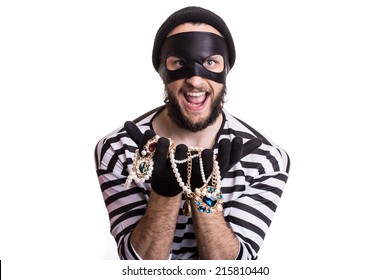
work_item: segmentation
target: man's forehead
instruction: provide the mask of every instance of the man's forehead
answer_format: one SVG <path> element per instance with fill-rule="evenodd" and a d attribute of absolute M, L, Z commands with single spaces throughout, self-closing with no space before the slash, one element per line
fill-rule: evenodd
<path fill-rule="evenodd" d="M 187 32 L 208 32 L 213 33 L 217 35 L 222 36 L 220 32 L 217 29 L 210 25 L 203 23 L 185 23 L 177 26 L 172 30 L 168 33 L 167 37 L 180 33 Z"/>

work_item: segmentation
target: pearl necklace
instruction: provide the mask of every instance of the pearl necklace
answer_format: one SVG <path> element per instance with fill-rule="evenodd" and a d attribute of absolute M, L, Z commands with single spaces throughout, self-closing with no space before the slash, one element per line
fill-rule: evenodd
<path fill-rule="evenodd" d="M 203 164 L 203 160 L 201 154 L 204 149 L 197 147 L 188 147 L 187 158 L 182 160 L 175 160 L 175 150 L 173 141 L 168 138 L 170 142 L 168 154 L 173 172 L 176 179 L 183 192 L 186 199 L 182 207 L 183 214 L 187 216 L 191 215 L 191 209 L 190 200 L 193 199 L 199 212 L 212 213 L 216 211 L 222 211 L 223 197 L 221 190 L 221 176 L 219 166 L 215 154 L 213 157 L 213 167 L 210 175 L 206 180 Z M 143 183 L 151 178 L 154 167 L 153 156 L 155 152 L 159 136 L 157 134 L 146 143 L 141 152 L 138 148 L 135 152 L 130 172 L 124 185 L 126 189 L 130 188 L 132 182 L 139 183 Z M 203 185 L 194 189 L 194 193 L 191 189 L 192 161 L 195 157 L 199 157 L 199 166 L 202 179 Z M 183 164 L 187 162 L 187 183 L 184 183 L 178 169 L 178 164 Z M 211 180 L 211 185 L 209 184 Z"/>
<path fill-rule="evenodd" d="M 179 185 L 183 190 L 186 200 L 183 205 L 183 215 L 189 216 L 191 213 L 190 199 L 194 199 L 196 207 L 199 212 L 212 213 L 216 211 L 223 211 L 222 202 L 223 196 L 221 192 L 221 178 L 219 166 L 215 156 L 213 158 L 213 170 L 209 177 L 206 180 L 203 165 L 203 161 L 201 155 L 203 149 L 196 147 L 188 147 L 187 159 L 178 161 L 174 157 L 174 150 L 170 151 L 169 155 L 172 169 Z M 195 188 L 195 192 L 192 192 L 191 187 L 192 163 L 192 159 L 199 156 L 199 163 L 203 184 L 200 188 Z M 187 162 L 187 184 L 184 183 L 177 167 L 177 164 L 182 164 Z M 209 185 L 210 179 L 212 182 L 211 186 Z M 192 152 L 196 152 L 193 156 Z"/>

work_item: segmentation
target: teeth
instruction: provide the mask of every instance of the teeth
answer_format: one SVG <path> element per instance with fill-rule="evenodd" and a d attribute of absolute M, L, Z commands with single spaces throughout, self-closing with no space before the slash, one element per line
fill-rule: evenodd
<path fill-rule="evenodd" d="M 186 92 L 186 95 L 197 97 L 202 96 L 206 94 L 205 92 Z"/>

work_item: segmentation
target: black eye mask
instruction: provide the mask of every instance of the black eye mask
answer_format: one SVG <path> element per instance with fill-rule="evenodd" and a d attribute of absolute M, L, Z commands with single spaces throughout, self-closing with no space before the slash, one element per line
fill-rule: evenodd
<path fill-rule="evenodd" d="M 227 75 L 230 69 L 228 62 L 228 52 L 226 43 L 224 38 L 213 33 L 207 32 L 186 32 L 184 33 L 179 33 L 171 36 L 166 39 L 161 49 L 161 63 L 159 69 L 159 73 L 165 85 L 166 84 L 179 79 L 188 78 L 194 76 L 198 76 L 215 81 L 219 83 L 225 84 Z M 224 60 L 224 69 L 218 73 L 210 71 L 203 66 L 206 59 L 214 55 L 221 55 Z M 166 61 L 169 56 L 174 56 L 182 59 L 184 64 L 183 67 L 173 71 L 166 68 Z"/>

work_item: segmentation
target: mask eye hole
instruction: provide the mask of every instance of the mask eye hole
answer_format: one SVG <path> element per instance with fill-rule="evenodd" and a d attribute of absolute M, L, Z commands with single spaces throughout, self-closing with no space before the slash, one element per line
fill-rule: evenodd
<path fill-rule="evenodd" d="M 172 56 L 171 56 L 166 59 L 166 69 L 172 71 L 178 70 L 184 66 L 185 62 L 184 60 L 178 57 Z"/>
<path fill-rule="evenodd" d="M 203 65 L 206 69 L 212 72 L 219 73 L 223 71 L 224 69 L 224 60 L 223 56 L 219 55 L 214 55 L 209 57 L 204 61 Z"/>

